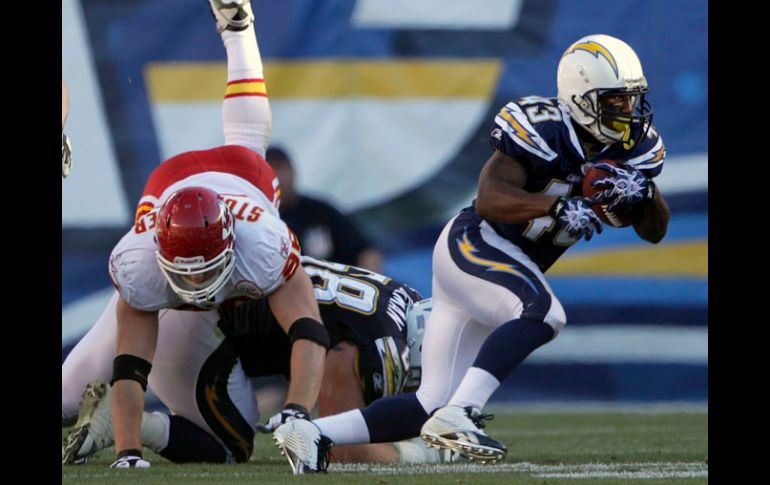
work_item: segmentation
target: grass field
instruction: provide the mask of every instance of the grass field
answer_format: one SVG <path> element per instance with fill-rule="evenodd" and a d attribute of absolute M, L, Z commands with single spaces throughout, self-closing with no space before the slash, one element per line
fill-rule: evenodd
<path fill-rule="evenodd" d="M 529 411 L 513 413 L 495 408 L 495 419 L 487 424 L 489 434 L 507 444 L 509 451 L 505 461 L 495 465 L 457 464 L 422 465 L 331 465 L 327 475 L 292 476 L 288 465 L 267 435 L 258 435 L 255 441 L 255 452 L 250 463 L 239 465 L 175 465 L 150 452 L 144 454 L 153 463 L 149 470 L 112 470 L 107 468 L 113 457 L 113 447 L 100 452 L 85 465 L 62 467 L 62 484 L 162 484 L 173 483 L 196 484 L 237 484 L 246 483 L 277 484 L 292 483 L 373 485 L 390 484 L 406 485 L 435 483 L 456 484 L 590 484 L 597 483 L 692 484 L 708 482 L 708 416 L 706 411 L 626 411 L 618 412 L 596 411 Z"/>

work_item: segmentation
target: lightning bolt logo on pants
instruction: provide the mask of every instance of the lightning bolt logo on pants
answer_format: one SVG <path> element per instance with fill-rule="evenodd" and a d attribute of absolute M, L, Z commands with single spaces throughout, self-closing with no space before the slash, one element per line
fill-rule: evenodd
<path fill-rule="evenodd" d="M 215 417 L 230 435 L 236 440 L 237 444 L 246 455 L 249 456 L 251 450 L 248 443 L 234 427 L 230 424 L 228 419 L 220 413 L 217 403 L 219 400 L 215 386 L 211 385 L 206 385 L 204 391 L 207 404 Z"/>
<path fill-rule="evenodd" d="M 503 263 L 496 261 L 482 258 L 476 255 L 479 251 L 470 241 L 466 230 L 463 235 L 462 240 L 458 239 L 456 241 L 460 252 L 466 260 L 475 265 L 486 267 L 488 271 L 502 272 L 514 275 L 522 279 L 535 293 L 539 293 L 538 289 L 526 275 L 514 268 L 511 264 Z"/>

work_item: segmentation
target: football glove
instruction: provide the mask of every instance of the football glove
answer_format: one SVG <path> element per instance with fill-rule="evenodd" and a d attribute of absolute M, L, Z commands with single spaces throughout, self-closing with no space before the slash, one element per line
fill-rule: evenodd
<path fill-rule="evenodd" d="M 142 458 L 141 451 L 134 449 L 121 451 L 118 455 L 116 461 L 111 464 L 109 468 L 150 468 L 150 463 Z"/>
<path fill-rule="evenodd" d="M 566 230 L 570 235 L 579 239 L 584 237 L 587 241 L 592 238 L 594 231 L 601 233 L 603 229 L 601 221 L 591 207 L 595 203 L 583 197 L 559 197 L 554 203 L 549 211 L 549 215 L 562 223 Z"/>
<path fill-rule="evenodd" d="M 65 178 L 69 175 L 72 165 L 71 145 L 69 140 L 67 136 L 62 132 L 62 177 Z"/>
<path fill-rule="evenodd" d="M 590 198 L 592 201 L 601 202 L 611 201 L 606 209 L 611 211 L 620 204 L 634 206 L 654 197 L 655 184 L 640 171 L 634 168 L 621 168 L 605 163 L 598 163 L 592 167 L 612 173 L 613 176 L 593 181 L 592 186 L 606 189 Z"/>
<path fill-rule="evenodd" d="M 289 420 L 294 419 L 302 419 L 309 420 L 309 414 L 306 408 L 300 405 L 288 403 L 282 411 L 274 415 L 264 424 L 257 424 L 257 430 L 263 433 L 270 433 Z"/>

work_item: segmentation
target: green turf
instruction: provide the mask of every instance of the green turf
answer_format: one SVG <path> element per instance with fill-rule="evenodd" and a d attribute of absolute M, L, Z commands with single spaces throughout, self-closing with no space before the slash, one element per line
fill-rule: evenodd
<path fill-rule="evenodd" d="M 276 484 L 293 483 L 370 485 L 391 484 L 405 485 L 434 483 L 479 485 L 484 484 L 621 484 L 641 483 L 645 484 L 708 483 L 706 412 L 680 412 L 671 414 L 586 412 L 532 413 L 504 414 L 496 411 L 496 418 L 487 424 L 489 434 L 507 444 L 510 453 L 501 464 L 484 466 L 469 464 L 398 466 L 348 466 L 344 470 L 332 464 L 327 475 L 292 476 L 286 461 L 273 446 L 269 436 L 259 434 L 255 441 L 255 451 L 251 463 L 239 465 L 175 465 L 150 452 L 145 454 L 152 464 L 150 470 L 112 470 L 108 468 L 114 452 L 112 448 L 100 452 L 85 465 L 62 467 L 62 483 L 81 484 L 162 484 L 173 483 L 196 484 L 236 484 L 247 483 Z"/>

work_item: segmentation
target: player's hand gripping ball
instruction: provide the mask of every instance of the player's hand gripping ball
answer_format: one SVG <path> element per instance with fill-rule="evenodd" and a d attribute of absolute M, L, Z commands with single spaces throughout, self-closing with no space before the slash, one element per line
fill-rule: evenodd
<path fill-rule="evenodd" d="M 582 184 L 583 196 L 589 198 L 597 199 L 601 201 L 591 207 L 604 223 L 613 227 L 626 227 L 633 224 L 638 208 L 633 205 L 624 203 L 624 197 L 616 192 L 631 181 L 626 175 L 636 170 L 632 168 L 626 168 L 612 160 L 604 160 L 589 167 L 585 173 Z M 618 168 L 617 173 L 601 168 L 602 164 Z M 594 185 L 594 181 L 598 181 L 608 179 L 598 185 Z M 606 183 L 612 180 L 612 184 Z"/>

